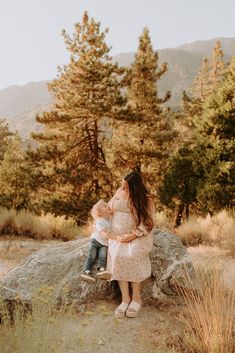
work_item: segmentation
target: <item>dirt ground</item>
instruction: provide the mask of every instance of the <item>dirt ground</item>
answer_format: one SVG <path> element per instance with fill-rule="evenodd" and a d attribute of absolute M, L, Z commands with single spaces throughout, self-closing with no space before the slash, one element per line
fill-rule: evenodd
<path fill-rule="evenodd" d="M 117 319 L 112 315 L 118 303 L 104 301 L 84 306 L 80 312 L 75 315 L 65 317 L 64 330 L 64 336 L 69 343 L 66 353 L 74 353 L 76 352 L 87 353 L 175 353 L 182 352 L 181 345 L 179 338 L 180 334 L 184 328 L 183 323 L 179 320 L 182 315 L 182 306 L 170 304 L 165 307 L 155 307 L 143 306 L 138 318 L 134 319 L 129 318 Z M 10 242 L 6 239 L 0 240 L 0 277 L 3 276 L 33 252 L 41 248 L 59 242 L 57 241 L 38 241 L 26 239 L 17 239 Z M 205 246 L 200 246 L 192 248 L 187 248 L 193 262 L 197 266 L 220 265 L 223 269 L 223 275 L 229 286 L 235 283 L 235 260 L 226 256 L 226 253 L 218 248 Z"/>

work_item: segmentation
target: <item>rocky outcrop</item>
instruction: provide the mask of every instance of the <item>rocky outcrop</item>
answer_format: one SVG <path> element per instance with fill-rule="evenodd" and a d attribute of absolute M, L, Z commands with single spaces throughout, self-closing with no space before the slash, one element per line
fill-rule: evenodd
<path fill-rule="evenodd" d="M 49 246 L 34 253 L 22 262 L 19 266 L 8 273 L 0 282 L 0 296 L 8 302 L 13 301 L 16 296 L 20 296 L 21 300 L 26 303 L 30 303 L 33 294 L 36 289 L 46 285 L 54 287 L 54 296 L 57 303 L 59 304 L 65 293 L 66 293 L 68 303 L 82 304 L 96 300 L 114 297 L 117 287 L 113 281 L 112 283 L 98 279 L 95 284 L 87 282 L 80 278 L 87 254 L 89 239 L 82 238 L 78 240 Z M 154 245 L 151 253 L 152 271 L 152 276 L 143 283 L 143 300 L 160 301 L 176 295 L 175 287 L 176 281 L 185 287 L 184 276 L 185 271 L 193 278 L 194 274 L 193 267 L 186 249 L 182 244 L 179 238 L 168 232 L 155 229 L 154 234 Z"/>

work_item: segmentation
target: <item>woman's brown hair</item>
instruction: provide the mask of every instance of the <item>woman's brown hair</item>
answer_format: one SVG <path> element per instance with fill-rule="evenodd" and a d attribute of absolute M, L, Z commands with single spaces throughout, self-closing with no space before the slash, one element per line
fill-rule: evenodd
<path fill-rule="evenodd" d="M 152 230 L 154 223 L 150 210 L 150 203 L 152 199 L 151 194 L 147 190 L 145 186 L 142 178 L 139 173 L 133 171 L 128 174 L 123 179 L 128 183 L 130 199 L 133 214 L 136 215 L 137 228 L 141 222 L 145 225 L 148 231 Z"/>

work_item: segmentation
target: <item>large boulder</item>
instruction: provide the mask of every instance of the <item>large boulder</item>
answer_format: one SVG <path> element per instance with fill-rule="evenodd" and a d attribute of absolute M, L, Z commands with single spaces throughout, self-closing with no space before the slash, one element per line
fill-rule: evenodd
<path fill-rule="evenodd" d="M 117 287 L 114 282 L 109 282 L 101 280 L 97 280 L 95 284 L 87 282 L 80 278 L 84 265 L 88 250 L 89 239 L 83 238 L 78 240 L 68 242 L 55 245 L 50 245 L 32 254 L 17 267 L 10 271 L 0 282 L 0 295 L 5 301 L 9 302 L 14 300 L 16 296 L 20 296 L 21 300 L 26 303 L 30 303 L 33 294 L 37 288 L 45 286 L 53 286 L 55 295 L 56 302 L 59 304 L 66 293 L 68 303 L 80 304 L 106 298 L 110 298 L 115 296 Z M 155 229 L 154 232 L 154 245 L 151 253 L 152 271 L 152 275 L 148 280 L 144 281 L 143 287 L 143 297 L 144 301 L 161 301 L 165 299 L 176 295 L 176 281 L 184 287 L 183 273 L 187 272 L 192 279 L 194 275 L 193 267 L 186 249 L 182 244 L 179 238 L 171 233 Z"/>

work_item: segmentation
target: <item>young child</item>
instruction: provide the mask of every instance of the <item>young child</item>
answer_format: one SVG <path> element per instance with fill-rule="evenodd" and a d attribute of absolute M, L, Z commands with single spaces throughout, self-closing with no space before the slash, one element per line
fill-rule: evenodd
<path fill-rule="evenodd" d="M 96 259 L 98 254 L 98 272 L 96 275 L 97 278 L 104 279 L 109 279 L 112 275 L 107 271 L 105 271 L 107 257 L 108 241 L 108 237 L 104 235 L 103 230 L 107 235 L 110 231 L 110 217 L 112 213 L 111 209 L 107 203 L 103 200 L 99 200 L 93 207 L 91 213 L 94 220 L 94 227 L 90 242 L 88 257 L 85 264 L 84 273 L 80 275 L 84 279 L 91 282 L 95 282 L 96 281 L 92 274 L 92 268 Z"/>

